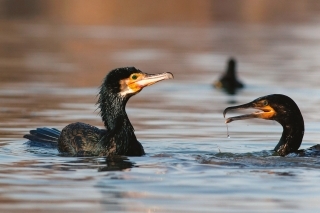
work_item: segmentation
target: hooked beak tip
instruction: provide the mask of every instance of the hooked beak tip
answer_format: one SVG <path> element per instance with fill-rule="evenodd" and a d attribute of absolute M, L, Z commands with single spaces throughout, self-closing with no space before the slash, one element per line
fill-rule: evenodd
<path fill-rule="evenodd" d="M 168 72 L 166 73 L 167 79 L 173 79 L 174 77 L 172 73 L 170 72 Z"/>
<path fill-rule="evenodd" d="M 224 119 L 226 115 L 230 108 L 229 106 L 228 108 L 226 108 L 223 112 L 223 113 Z"/>
<path fill-rule="evenodd" d="M 227 118 L 225 121 L 226 124 L 232 122 L 232 118 Z"/>

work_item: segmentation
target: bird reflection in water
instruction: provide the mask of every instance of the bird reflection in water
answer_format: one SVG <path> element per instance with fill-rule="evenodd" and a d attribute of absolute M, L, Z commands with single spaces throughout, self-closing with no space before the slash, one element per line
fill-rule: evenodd
<path fill-rule="evenodd" d="M 106 166 L 102 167 L 99 167 L 98 172 L 115 171 L 121 171 L 129 169 L 133 167 L 135 167 L 133 162 L 130 161 L 127 157 L 123 156 L 112 156 L 114 157 L 109 157 L 105 159 Z"/>
<path fill-rule="evenodd" d="M 90 169 L 98 167 L 98 172 L 115 171 L 123 171 L 135 167 L 134 163 L 129 160 L 126 156 L 114 155 L 116 156 L 105 157 L 101 158 L 91 157 L 79 158 L 75 160 L 64 163 L 63 170 L 68 170 L 73 169 L 71 170 L 78 169 Z"/>

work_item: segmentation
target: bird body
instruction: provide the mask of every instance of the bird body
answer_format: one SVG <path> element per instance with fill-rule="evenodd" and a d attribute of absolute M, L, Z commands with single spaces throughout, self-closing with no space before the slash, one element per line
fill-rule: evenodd
<path fill-rule="evenodd" d="M 87 124 L 78 122 L 69 124 L 60 131 L 55 129 L 45 128 L 39 128 L 35 130 L 31 130 L 29 134 L 23 136 L 31 141 L 35 141 L 52 144 L 56 143 L 59 151 L 64 154 L 75 156 L 105 156 L 116 155 L 139 156 L 146 154 L 141 144 L 137 139 L 134 133 L 134 129 L 125 111 L 126 104 L 130 97 L 138 93 L 145 87 L 153 84 L 159 81 L 173 78 L 172 73 L 150 74 L 144 73 L 133 67 L 115 69 L 108 73 L 100 87 L 99 98 L 97 103 L 100 109 L 100 112 L 105 129 L 101 129 Z"/>
<path fill-rule="evenodd" d="M 244 84 L 240 82 L 237 78 L 236 65 L 236 60 L 232 58 L 231 57 L 228 61 L 228 63 L 227 68 L 225 72 L 218 81 L 214 82 L 213 86 L 219 89 L 221 88 L 225 90 L 225 92 L 231 95 L 234 95 L 238 89 L 240 89 L 244 87 Z"/>

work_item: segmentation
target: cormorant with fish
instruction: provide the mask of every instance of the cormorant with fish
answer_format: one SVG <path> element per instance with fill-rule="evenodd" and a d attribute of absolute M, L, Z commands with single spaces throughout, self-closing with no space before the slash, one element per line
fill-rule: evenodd
<path fill-rule="evenodd" d="M 98 103 L 97 102 L 105 129 L 101 129 L 87 124 L 78 122 L 67 125 L 62 131 L 52 128 L 38 128 L 29 132 L 31 133 L 23 136 L 31 141 L 34 141 L 46 144 L 50 144 L 58 147 L 59 152 L 69 155 L 76 156 L 106 156 L 115 155 L 140 156 L 145 154 L 144 150 L 141 144 L 136 138 L 132 124 L 130 122 L 125 109 L 126 104 L 130 97 L 140 92 L 144 87 L 149 86 L 159 81 L 173 78 L 172 74 L 168 72 L 159 74 L 147 74 L 133 67 L 127 67 L 111 70 L 106 76 L 100 88 Z"/>
<path fill-rule="evenodd" d="M 281 136 L 280 140 L 274 149 L 280 156 L 285 156 L 291 153 L 296 153 L 303 157 L 307 152 L 312 155 L 313 154 L 319 154 L 320 149 L 320 145 L 316 145 L 309 148 L 305 150 L 298 150 L 302 142 L 304 134 L 304 122 L 303 117 L 297 105 L 290 97 L 280 94 L 273 94 L 265 96 L 256 99 L 246 104 L 235 106 L 229 107 L 225 109 L 223 113 L 224 117 L 228 111 L 239 109 L 245 109 L 252 108 L 261 110 L 253 113 L 232 117 L 226 119 L 226 124 L 236 120 L 241 120 L 246 119 L 257 118 L 269 120 L 274 120 L 281 124 L 283 128 L 282 136 Z"/>

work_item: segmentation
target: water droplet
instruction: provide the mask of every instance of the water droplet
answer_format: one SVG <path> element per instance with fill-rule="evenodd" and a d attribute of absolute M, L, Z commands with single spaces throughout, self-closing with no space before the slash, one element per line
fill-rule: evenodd
<path fill-rule="evenodd" d="M 227 132 L 227 138 L 230 138 L 228 127 L 228 124 L 226 122 Z"/>

